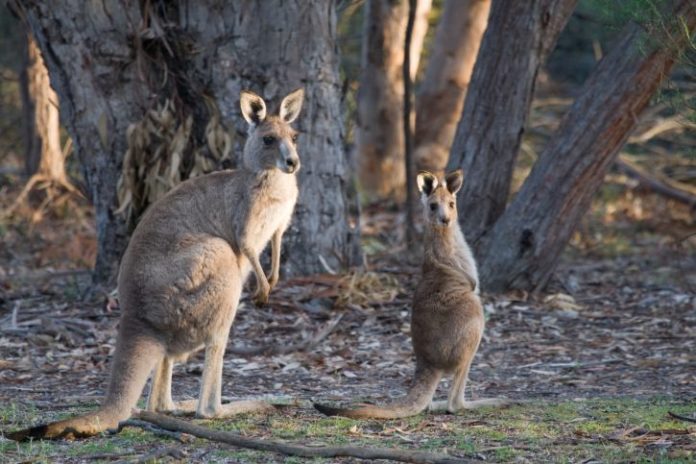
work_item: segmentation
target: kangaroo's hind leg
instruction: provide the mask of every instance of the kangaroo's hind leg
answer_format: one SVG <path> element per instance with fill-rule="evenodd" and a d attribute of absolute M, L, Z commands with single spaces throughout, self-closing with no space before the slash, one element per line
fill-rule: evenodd
<path fill-rule="evenodd" d="M 473 359 L 473 354 L 471 357 L 456 369 L 454 373 L 452 386 L 448 397 L 447 406 L 447 410 L 452 413 L 465 408 L 465 393 L 469 370 Z"/>
<path fill-rule="evenodd" d="M 222 404 L 221 399 L 222 371 L 224 353 L 226 345 L 227 337 L 221 338 L 208 344 L 206 348 L 204 370 L 197 410 L 196 415 L 203 418 L 226 417 L 241 413 L 274 410 L 273 406 L 267 402 L 256 400 L 245 400 Z"/>
<path fill-rule="evenodd" d="M 221 400 L 222 390 L 222 378 L 223 360 L 230 328 L 234 320 L 241 292 L 241 284 L 229 279 L 226 281 L 232 283 L 228 289 L 220 299 L 215 302 L 219 308 L 227 308 L 224 312 L 219 313 L 219 318 L 214 325 L 206 342 L 204 366 L 198 403 L 196 410 L 196 415 L 203 418 L 224 417 L 240 413 L 275 409 L 272 405 L 262 401 L 251 400 L 234 402 L 223 405 Z"/>
<path fill-rule="evenodd" d="M 169 356 L 165 355 L 159 362 L 154 369 L 151 381 L 151 386 L 147 404 L 147 411 L 164 412 L 169 412 L 175 410 L 175 406 L 171 394 L 171 386 L 173 362 Z"/>
<path fill-rule="evenodd" d="M 469 371 L 473 354 L 467 363 L 462 365 L 455 371 L 453 385 L 448 399 L 447 410 L 452 413 L 463 410 L 476 409 L 482 407 L 500 407 L 510 405 L 510 400 L 503 398 L 486 398 L 469 401 L 465 401 L 465 392 Z"/>
<path fill-rule="evenodd" d="M 208 342 L 205 351 L 205 359 L 197 410 L 196 412 L 198 417 L 209 418 L 218 417 L 221 412 L 221 397 L 222 375 L 223 358 L 227 340 L 227 335 L 223 336 Z"/>
<path fill-rule="evenodd" d="M 174 359 L 166 355 L 157 365 L 153 373 L 150 392 L 147 404 L 147 410 L 157 412 L 167 412 L 176 415 L 188 415 L 196 412 L 198 400 L 193 400 L 173 401 L 171 392 L 172 376 L 172 370 L 174 363 Z"/>

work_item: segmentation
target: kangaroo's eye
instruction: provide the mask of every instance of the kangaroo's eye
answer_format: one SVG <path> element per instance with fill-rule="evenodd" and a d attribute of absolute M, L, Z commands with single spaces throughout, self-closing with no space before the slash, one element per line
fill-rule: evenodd
<path fill-rule="evenodd" d="M 265 146 L 272 146 L 275 142 L 276 141 L 275 137 L 271 136 L 264 136 L 263 138 L 263 142 Z"/>
<path fill-rule="evenodd" d="M 450 208 L 454 208 L 455 206 L 455 205 L 454 201 L 450 201 L 449 206 Z"/>
<path fill-rule="evenodd" d="M 299 135 L 300 134 L 293 134 L 291 138 L 293 143 L 296 143 L 298 139 Z"/>
<path fill-rule="evenodd" d="M 436 211 L 438 207 L 437 203 L 431 203 L 430 206 L 430 210 L 432 211 Z"/>

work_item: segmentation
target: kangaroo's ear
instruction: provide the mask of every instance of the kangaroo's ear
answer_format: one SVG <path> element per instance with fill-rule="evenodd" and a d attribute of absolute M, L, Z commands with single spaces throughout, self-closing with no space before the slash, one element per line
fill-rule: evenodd
<path fill-rule="evenodd" d="M 445 176 L 446 186 L 449 192 L 454 195 L 459 191 L 462 186 L 463 182 L 463 178 L 464 174 L 462 169 L 457 169 L 457 170 L 450 172 Z"/>
<path fill-rule="evenodd" d="M 417 185 L 420 192 L 426 196 L 430 196 L 433 191 L 437 188 L 438 184 L 437 177 L 433 174 L 427 171 L 420 171 L 417 177 Z"/>
<path fill-rule="evenodd" d="M 266 117 L 266 105 L 263 98 L 250 91 L 243 90 L 240 95 L 240 105 L 242 114 L 245 120 L 251 125 L 257 125 L 264 121 Z"/>
<path fill-rule="evenodd" d="M 304 88 L 299 88 L 286 96 L 282 101 L 280 107 L 280 118 L 287 123 L 291 123 L 298 117 L 302 107 L 304 96 Z"/>

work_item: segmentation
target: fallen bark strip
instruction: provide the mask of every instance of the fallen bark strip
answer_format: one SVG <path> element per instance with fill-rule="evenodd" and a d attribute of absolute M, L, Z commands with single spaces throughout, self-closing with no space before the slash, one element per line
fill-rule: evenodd
<path fill-rule="evenodd" d="M 322 329 L 317 331 L 315 335 L 302 340 L 298 342 L 285 345 L 278 344 L 274 345 L 231 346 L 227 348 L 227 352 L 237 355 L 243 356 L 266 355 L 278 355 L 287 354 L 299 351 L 305 351 L 312 348 L 317 345 L 333 331 L 343 317 L 343 313 L 328 322 Z"/>
<path fill-rule="evenodd" d="M 402 462 L 429 464 L 442 464 L 467 463 L 472 461 L 462 458 L 413 450 L 401 449 L 354 447 L 347 446 L 333 447 L 310 447 L 279 442 L 275 441 L 246 438 L 236 434 L 214 430 L 196 425 L 186 421 L 147 411 L 141 411 L 134 417 L 146 421 L 166 430 L 182 432 L 201 438 L 224 443 L 237 447 L 272 452 L 280 454 L 310 458 L 321 457 L 325 458 L 342 457 L 353 457 L 363 459 L 385 459 Z"/>

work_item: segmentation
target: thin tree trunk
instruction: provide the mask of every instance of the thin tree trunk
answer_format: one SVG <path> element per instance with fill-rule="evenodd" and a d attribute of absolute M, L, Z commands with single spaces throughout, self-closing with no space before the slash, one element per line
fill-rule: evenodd
<path fill-rule="evenodd" d="M 405 169 L 406 181 L 406 198 L 405 202 L 406 210 L 406 238 L 408 243 L 412 243 L 415 237 L 415 205 L 416 201 L 415 196 L 414 180 L 415 176 L 415 162 L 413 150 L 413 114 L 412 110 L 413 104 L 411 53 L 413 35 L 417 9 L 417 0 L 409 0 L 407 26 L 405 35 L 404 52 L 405 55 L 402 70 L 402 78 L 404 83 L 403 116 L 402 120 L 404 135 Z"/>
<path fill-rule="evenodd" d="M 405 175 L 404 160 L 404 137 L 401 117 L 404 88 L 402 73 L 405 35 L 408 17 L 408 0 L 366 0 L 365 11 L 362 62 L 363 67 L 358 97 L 356 143 L 361 185 L 369 192 L 380 198 L 392 197 L 400 200 L 404 198 Z M 418 0 L 411 44 L 411 77 L 415 77 L 428 24 L 427 19 L 432 0 Z"/>
<path fill-rule="evenodd" d="M 470 242 L 476 247 L 480 238 L 503 212 L 508 198 L 512 174 L 534 91 L 535 80 L 540 67 L 551 50 L 578 0 L 535 0 L 510 2 L 501 0 L 493 0 L 487 29 L 484 35 L 461 118 L 457 130 L 448 165 L 450 169 L 463 168 L 467 179 L 459 195 L 459 210 L 466 213 L 459 216 L 463 230 Z"/>
<path fill-rule="evenodd" d="M 436 172 L 442 171 L 446 167 L 450 150 L 461 114 L 483 35 L 487 25 L 492 0 L 447 0 L 445 4 L 437 29 L 426 71 L 418 96 L 416 107 L 415 157 L 418 168 Z"/>
<path fill-rule="evenodd" d="M 20 10 L 37 38 L 61 101 L 61 116 L 72 137 L 95 208 L 98 244 L 95 280 L 102 283 L 113 278 L 128 236 L 123 216 L 117 214 L 117 184 L 127 146 L 126 133 L 129 125 L 141 121 L 146 113 L 167 99 L 178 101 L 176 116 L 183 122 L 190 114 L 194 119 L 192 145 L 205 143 L 206 105 L 216 106 L 228 126 L 237 128 L 233 142 L 238 149 L 246 132 L 238 109 L 240 89 L 251 88 L 273 100 L 302 85 L 306 89 L 306 101 L 298 124 L 303 133 L 298 147 L 304 165 L 300 173 L 300 196 L 293 224 L 284 243 L 285 270 L 291 273 L 309 273 L 351 264 L 359 254 L 357 233 L 349 223 L 349 212 L 354 210 L 354 199 L 348 198 L 349 173 L 343 151 L 336 43 L 335 1 L 317 2 L 308 0 L 248 2 L 219 2 L 212 0 L 180 3 L 105 1 L 96 2 L 16 0 Z"/>
<path fill-rule="evenodd" d="M 25 164 L 25 172 L 28 177 L 37 174 L 43 179 L 54 181 L 60 184 L 68 184 L 65 169 L 65 162 L 60 143 L 60 132 L 58 102 L 58 97 L 51 87 L 48 73 L 37 44 L 31 34 L 27 34 L 25 50 L 25 66 L 20 79 L 22 89 L 21 93 L 24 116 Z"/>
<path fill-rule="evenodd" d="M 498 291 L 510 288 L 539 289 L 548 282 L 563 250 L 576 226 L 589 207 L 593 195 L 601 184 L 608 169 L 638 122 L 638 117 L 672 67 L 677 56 L 689 43 L 688 34 L 693 34 L 696 27 L 696 4 L 691 0 L 673 1 L 674 10 L 657 29 L 649 32 L 632 23 L 608 55 L 604 57 L 586 83 L 583 91 L 565 116 L 559 128 L 542 153 L 521 189 L 485 241 L 481 258 L 481 279 L 486 290 Z"/>

